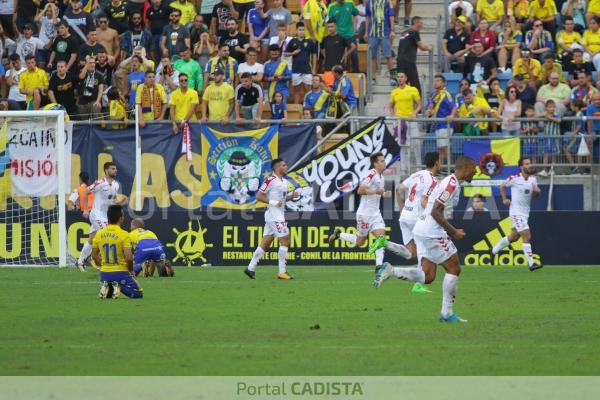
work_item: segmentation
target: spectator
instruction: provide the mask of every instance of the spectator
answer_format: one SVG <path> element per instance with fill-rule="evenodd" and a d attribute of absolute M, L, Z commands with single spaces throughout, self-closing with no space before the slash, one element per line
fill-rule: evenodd
<path fill-rule="evenodd" d="M 210 59 L 204 71 L 204 88 L 206 88 L 210 81 L 214 80 L 215 71 L 219 69 L 224 72 L 224 81 L 233 86 L 235 83 L 238 66 L 237 61 L 233 58 L 229 56 L 229 45 L 224 44 L 219 46 L 219 48 L 217 56 Z"/>
<path fill-rule="evenodd" d="M 469 21 L 470 21 L 473 14 L 474 9 L 472 4 L 467 0 L 459 0 L 453 2 L 449 4 L 448 9 L 448 14 L 450 17 L 450 22 L 455 23 L 457 19 L 461 16 L 465 17 L 466 22 L 465 22 L 467 30 L 470 29 L 470 25 Z"/>
<path fill-rule="evenodd" d="M 132 56 L 122 61 L 113 75 L 113 85 L 117 86 L 120 92 L 125 94 L 128 93 L 128 85 L 129 75 L 132 69 L 133 58 L 136 57 L 141 60 L 140 71 L 145 72 L 149 70 L 154 70 L 154 62 L 146 58 L 146 49 L 140 46 L 139 47 L 134 48 Z M 144 81 L 142 76 L 140 81 Z"/>
<path fill-rule="evenodd" d="M 563 2 L 561 11 L 562 19 L 566 22 L 569 17 L 574 23 L 574 27 L 577 32 L 581 34 L 584 30 L 586 25 L 585 19 L 586 1 L 584 0 L 567 0 Z"/>
<path fill-rule="evenodd" d="M 106 53 L 106 49 L 97 41 L 97 32 L 95 27 L 88 32 L 87 37 L 87 42 L 83 44 L 79 48 L 79 53 L 80 67 L 84 65 L 85 61 L 88 56 L 96 58 L 99 52 L 103 52 Z"/>
<path fill-rule="evenodd" d="M 18 2 L 12 1 L 0 1 L 0 24 L 5 30 L 7 35 L 12 39 L 14 39 L 16 35 L 16 30 L 14 29 L 16 17 L 16 13 L 15 6 L 18 6 Z"/>
<path fill-rule="evenodd" d="M 217 48 L 217 47 L 212 44 L 209 33 L 205 32 L 200 35 L 200 39 L 194 46 L 194 53 L 197 57 L 197 60 L 201 67 L 204 69 L 208 63 L 212 54 L 214 54 Z"/>
<path fill-rule="evenodd" d="M 109 57 L 106 52 L 101 48 L 97 54 L 96 63 L 96 72 L 100 73 L 103 77 L 106 87 L 112 86 L 112 77 L 114 72 L 115 58 L 113 57 Z"/>
<path fill-rule="evenodd" d="M 156 79 L 158 83 L 162 85 L 165 90 L 167 97 L 167 101 L 170 105 L 170 100 L 172 92 L 178 88 L 179 78 L 179 71 L 175 70 L 172 65 L 169 57 L 163 57 L 156 71 Z"/>
<path fill-rule="evenodd" d="M 172 9 L 170 13 L 170 22 L 163 30 L 161 42 L 162 57 L 167 56 L 172 57 L 179 54 L 183 48 L 191 48 L 189 33 L 187 29 L 182 25 L 180 24 L 181 10 Z"/>
<path fill-rule="evenodd" d="M 467 212 L 486 212 L 490 211 L 485 207 L 485 201 L 486 203 L 485 197 L 481 194 L 476 194 L 471 197 L 471 206 L 466 209 Z"/>
<path fill-rule="evenodd" d="M 491 109 L 485 98 L 479 96 L 475 96 L 471 90 L 468 90 L 463 93 L 464 97 L 464 103 L 459 107 L 458 114 L 459 118 L 488 118 L 494 116 Z M 483 121 L 463 125 L 463 132 L 465 136 L 474 136 L 487 135 L 488 129 L 488 122 Z"/>
<path fill-rule="evenodd" d="M 238 16 L 237 20 L 242 21 L 246 18 L 249 13 L 250 10 L 254 8 L 254 1 L 252 0 L 234 0 L 234 7 L 238 12 L 239 16 Z"/>
<path fill-rule="evenodd" d="M 109 111 L 109 120 L 114 121 L 122 121 L 126 123 L 124 124 L 112 124 L 109 126 L 113 129 L 124 129 L 127 122 L 128 122 L 127 115 L 126 103 L 116 87 L 112 87 L 107 91 L 107 95 Z"/>
<path fill-rule="evenodd" d="M 270 38 L 269 43 L 269 47 L 272 45 L 277 45 L 280 50 L 280 58 L 285 61 L 290 68 L 292 64 L 292 60 L 291 56 L 285 56 L 284 53 L 286 48 L 293 38 L 288 35 L 288 28 L 285 24 L 280 24 L 277 28 L 277 35 Z"/>
<path fill-rule="evenodd" d="M 191 50 L 187 48 L 180 53 L 181 58 L 180 58 L 173 63 L 173 67 L 178 71 L 187 75 L 188 79 L 188 88 L 195 90 L 197 87 L 200 91 L 203 87 L 203 74 L 202 69 L 197 61 L 191 58 L 192 54 Z"/>
<path fill-rule="evenodd" d="M 464 52 L 458 53 L 465 50 L 469 41 L 469 34 L 465 31 L 465 27 L 467 19 L 463 16 L 459 16 L 454 23 L 454 28 L 447 30 L 442 41 L 442 49 L 444 53 L 444 71 L 448 73 L 451 69 L 457 72 L 464 73 L 465 63 Z M 377 63 L 373 63 L 375 69 Z"/>
<path fill-rule="evenodd" d="M 114 62 L 115 58 L 118 54 L 120 47 L 120 38 L 118 32 L 108 26 L 108 17 L 102 12 L 98 17 L 97 38 L 98 42 L 103 45 L 107 52 L 108 58 Z"/>
<path fill-rule="evenodd" d="M 313 113 L 313 110 L 310 108 L 303 108 L 302 119 L 304 119 L 311 120 L 316 118 Z M 313 124 L 315 125 L 316 135 L 317 140 L 319 140 L 323 138 L 322 134 L 323 130 L 321 126 L 317 124 Z"/>
<path fill-rule="evenodd" d="M 94 21 L 90 14 L 83 10 L 81 0 L 71 0 L 71 8 L 67 8 L 63 15 L 63 21 L 67 22 L 71 30 L 78 45 L 86 42 L 86 38 L 87 32 L 95 26 Z"/>
<path fill-rule="evenodd" d="M 313 75 L 311 87 L 311 91 L 307 93 L 304 98 L 303 107 L 311 109 L 314 115 L 314 118 L 321 119 L 325 118 L 328 105 L 329 94 L 324 90 L 324 85 L 322 79 L 320 75 Z"/>
<path fill-rule="evenodd" d="M 216 4 L 213 9 L 211 22 L 210 29 L 210 33 L 217 44 L 222 36 L 226 35 L 227 31 L 227 22 L 230 18 L 239 19 L 239 13 L 235 8 L 232 0 L 222 0 L 221 2 Z"/>
<path fill-rule="evenodd" d="M 234 58 L 238 63 L 238 64 L 244 62 L 245 58 L 246 50 L 249 46 L 249 41 L 247 36 L 239 32 L 238 28 L 238 24 L 236 20 L 230 17 L 226 24 L 227 28 L 227 32 L 221 36 L 219 44 L 226 44 L 229 48 L 229 52 L 230 56 Z"/>
<path fill-rule="evenodd" d="M 36 66 L 35 56 L 29 55 L 25 58 L 26 66 L 26 70 L 19 75 L 19 89 L 21 94 L 26 94 L 27 110 L 36 110 L 40 108 L 42 98 L 45 94 L 48 88 L 48 79 L 45 72 Z"/>
<path fill-rule="evenodd" d="M 49 83 L 48 96 L 51 102 L 62 105 L 66 110 L 69 115 L 73 115 L 77 113 L 76 99 L 75 94 L 75 89 L 77 85 L 77 81 L 71 73 L 67 71 L 65 60 L 62 60 L 57 62 L 56 69 L 52 74 Z"/>
<path fill-rule="evenodd" d="M 466 64 L 465 75 L 472 84 L 477 84 L 481 83 L 489 85 L 492 79 L 496 78 L 496 66 L 492 57 L 484 52 L 482 44 L 479 42 L 475 42 L 472 46 L 470 51 L 466 58 Z"/>
<path fill-rule="evenodd" d="M 170 7 L 161 0 L 152 0 L 152 6 L 147 9 L 145 21 L 146 29 L 149 30 L 152 36 L 153 46 L 152 50 L 154 51 L 155 59 L 157 61 L 162 57 L 163 53 L 161 50 L 161 42 L 162 34 L 165 28 L 169 23 Z"/>
<path fill-rule="evenodd" d="M 20 106 L 23 111 L 27 109 L 26 95 L 20 91 L 19 86 L 19 80 L 22 73 L 26 71 L 26 68 L 22 67 L 20 58 L 17 54 L 13 54 L 9 57 L 10 63 L 10 67 L 6 73 L 6 81 L 9 87 L 8 99 L 17 102 Z"/>
<path fill-rule="evenodd" d="M 537 94 L 535 109 L 537 115 L 544 115 L 546 111 L 546 105 L 549 99 L 554 101 L 554 108 L 558 114 L 562 116 L 565 112 L 570 101 L 571 90 L 568 85 L 561 83 L 558 73 L 552 72 L 550 75 L 550 82 L 540 87 L 540 88 Z"/>
<path fill-rule="evenodd" d="M 502 123 L 501 128 L 503 136 L 518 136 L 520 133 L 520 122 L 513 120 L 520 117 L 522 113 L 522 103 L 517 96 L 517 88 L 511 85 L 507 90 L 506 96 L 502 101 L 499 107 L 498 112 L 499 117 L 502 119 Z"/>
<path fill-rule="evenodd" d="M 170 3 L 170 7 L 173 9 L 177 9 L 181 12 L 180 23 L 185 26 L 193 22 L 197 14 L 196 10 L 195 5 L 187 0 L 175 0 Z"/>
<path fill-rule="evenodd" d="M 552 37 L 556 32 L 557 27 L 556 22 L 556 16 L 558 13 L 554 0 L 534 0 L 530 2 L 529 13 L 529 19 L 528 17 L 529 26 L 525 29 L 531 29 L 530 27 L 532 23 L 535 25 L 534 21 L 539 20 L 543 23 L 543 29 L 549 31 Z"/>
<path fill-rule="evenodd" d="M 262 89 L 259 84 L 255 83 L 253 80 L 253 76 L 248 72 L 244 72 L 241 76 L 241 83 L 236 87 L 235 94 L 235 105 L 236 121 L 249 120 L 253 120 L 256 122 L 260 122 L 263 110 L 263 100 Z"/>
<path fill-rule="evenodd" d="M 596 71 L 600 71 L 600 16 L 594 17 L 589 20 L 588 29 L 584 32 L 583 39 L 584 50 L 588 53 L 590 59 L 595 67 Z"/>
<path fill-rule="evenodd" d="M 522 145 L 523 149 L 522 153 L 524 157 L 530 157 L 534 160 L 537 160 L 538 152 L 537 150 L 538 146 L 538 141 L 537 137 L 540 129 L 537 121 L 531 121 L 532 118 L 535 118 L 535 111 L 534 106 L 529 104 L 524 106 L 525 110 L 525 117 L 529 120 L 521 122 L 521 132 L 526 137 L 522 139 Z"/>
<path fill-rule="evenodd" d="M 257 83 L 260 85 L 262 81 L 264 72 L 264 66 L 257 62 L 258 54 L 256 49 L 252 47 L 248 47 L 246 51 L 246 62 L 239 65 L 238 70 L 238 79 L 245 73 L 249 73 L 252 79 L 252 81 Z"/>
<path fill-rule="evenodd" d="M 1 24 L 0 25 L 0 60 L 3 60 L 5 58 L 9 59 L 9 56 L 13 54 L 16 46 L 15 42 L 7 36 Z M 0 65 L 2 65 L 1 61 Z"/>
<path fill-rule="evenodd" d="M 452 135 L 452 122 L 457 113 L 457 108 L 450 94 L 446 89 L 446 79 L 441 75 L 434 76 L 434 85 L 435 91 L 428 100 L 427 108 L 425 115 L 428 117 L 445 119 L 447 121 L 433 123 L 433 128 L 435 132 L 436 140 L 436 144 L 439 154 L 439 159 L 440 165 L 444 165 L 448 157 L 448 150 L 450 143 L 450 138 Z"/>
<path fill-rule="evenodd" d="M 583 58 L 583 51 L 576 48 L 573 52 L 573 58 L 567 65 L 566 70 L 568 74 L 569 83 L 572 87 L 576 84 L 578 74 L 581 72 L 585 73 L 588 77 L 592 77 L 592 64 Z"/>
<path fill-rule="evenodd" d="M 510 72 L 510 69 L 507 69 L 507 65 L 509 54 L 511 58 L 511 65 L 514 65 L 515 63 L 521 56 L 520 48 L 523 41 L 522 33 L 518 30 L 515 29 L 510 21 L 506 21 L 504 24 L 504 29 L 498 36 L 497 57 L 498 55 L 499 72 L 503 73 L 506 72 Z"/>
<path fill-rule="evenodd" d="M 521 58 L 517 60 L 513 66 L 513 73 L 515 76 L 519 75 L 533 88 L 537 88 L 537 81 L 541 79 L 541 69 L 542 67 L 540 61 L 536 60 L 531 57 L 531 52 L 528 48 L 524 48 L 521 52 Z"/>
<path fill-rule="evenodd" d="M 551 33 L 543 28 L 542 20 L 536 20 L 533 24 L 533 29 L 526 32 L 525 39 L 525 43 L 528 49 L 530 49 L 535 57 L 539 60 L 543 60 L 545 54 L 550 53 L 554 50 L 554 44 Z"/>
<path fill-rule="evenodd" d="M 572 17 L 566 16 L 564 22 L 564 29 L 557 33 L 556 40 L 558 56 L 563 62 L 569 62 L 572 58 L 572 53 L 574 49 L 583 49 L 583 39 L 579 33 L 574 30 L 575 25 Z"/>
<path fill-rule="evenodd" d="M 202 97 L 202 122 L 215 121 L 220 121 L 224 123 L 227 123 L 233 110 L 234 100 L 234 91 L 231 85 L 224 81 L 224 71 L 220 69 L 217 69 L 214 74 L 214 80 L 206 89 Z"/>
<path fill-rule="evenodd" d="M 585 140 L 585 116 L 584 109 L 588 107 L 582 100 L 573 100 L 570 104 L 572 114 L 578 119 L 571 122 L 570 139 L 564 150 L 566 159 L 568 164 L 574 164 L 572 153 L 577 153 L 577 149 L 575 146 L 578 140 L 578 139 Z M 577 156 L 578 162 L 580 164 L 584 163 L 584 157 L 580 156 Z M 578 172 L 578 167 L 573 166 L 570 172 L 573 174 Z"/>
<path fill-rule="evenodd" d="M 85 65 L 81 70 L 79 74 L 79 85 L 78 94 L 79 92 L 78 109 L 79 119 L 91 119 L 99 116 L 101 109 L 101 101 L 105 86 L 103 76 L 95 70 L 96 62 L 94 58 L 88 57 Z"/>
<path fill-rule="evenodd" d="M 476 20 L 478 25 L 480 25 L 483 19 L 484 20 L 491 24 L 490 29 L 493 31 L 500 30 L 502 26 L 503 18 L 505 14 L 504 4 L 503 4 L 502 0 L 478 0 L 476 7 L 477 18 Z"/>
<path fill-rule="evenodd" d="M 59 11 L 57 6 L 53 3 L 47 3 L 43 8 L 39 10 L 35 17 L 35 23 L 39 25 L 39 39 L 43 47 L 38 52 L 38 56 L 37 61 L 39 66 L 44 69 L 48 63 L 51 52 L 52 43 L 57 35 L 57 31 L 58 15 Z M 0 60 L 2 57 L 0 53 Z"/>
<path fill-rule="evenodd" d="M 329 14 L 328 12 L 329 20 L 336 22 L 336 30 L 339 35 L 356 45 L 358 44 L 354 30 L 353 22 L 353 18 L 359 14 L 358 10 L 355 6 L 353 2 L 347 2 L 344 0 L 337 0 L 329 5 Z M 358 56 L 357 52 L 351 53 L 351 67 L 353 72 L 358 72 Z"/>
<path fill-rule="evenodd" d="M 130 28 L 122 34 L 121 45 L 128 58 L 132 55 L 133 49 L 139 46 L 143 47 L 151 58 L 152 44 L 152 34 L 146 29 L 142 23 L 142 14 L 136 12 L 131 15 Z"/>
<path fill-rule="evenodd" d="M 247 25 L 250 36 L 249 41 L 257 43 L 259 47 L 257 49 L 261 55 L 260 60 L 262 61 L 267 59 L 269 38 L 268 20 L 260 15 L 264 15 L 264 0 L 255 0 L 255 7 L 248 12 L 247 19 Z M 317 1 L 315 0 L 309 0 L 307 3 L 311 1 Z"/>
<path fill-rule="evenodd" d="M 34 34 L 35 32 L 34 24 L 35 26 L 34 18 L 36 14 L 37 7 L 39 6 L 39 1 L 36 5 L 33 0 L 18 0 L 15 2 L 19 5 L 17 6 L 16 19 L 16 23 L 18 31 L 24 31 L 26 25 L 31 25 L 33 28 Z"/>
<path fill-rule="evenodd" d="M 466 79 L 463 78 L 460 82 L 459 86 L 459 90 L 456 94 L 454 98 L 455 103 L 457 107 L 460 107 L 464 101 L 464 97 L 463 93 L 470 88 L 470 82 Z"/>
<path fill-rule="evenodd" d="M 292 79 L 292 74 L 286 62 L 280 58 L 281 51 L 277 45 L 272 45 L 269 47 L 270 59 L 264 66 L 264 72 L 263 79 L 268 89 L 267 95 L 268 93 L 267 101 L 272 101 L 272 97 L 275 91 L 281 92 L 286 100 L 289 96 L 288 82 Z"/>
<path fill-rule="evenodd" d="M 593 162 L 599 162 L 600 145 L 599 147 L 600 129 L 600 119 L 596 120 L 587 120 L 587 137 L 586 141 L 590 150 L 593 154 Z M 600 93 L 597 93 L 592 96 L 592 102 L 587 106 L 586 116 L 591 117 L 600 117 Z"/>
<path fill-rule="evenodd" d="M 22 35 L 17 32 L 16 46 L 16 52 L 21 58 L 21 60 L 23 63 L 27 56 L 32 55 L 37 58 L 36 56 L 38 51 L 43 49 L 44 45 L 39 38 L 33 36 L 34 28 L 32 24 L 27 23 L 24 28 Z"/>
<path fill-rule="evenodd" d="M 522 75 L 516 75 L 514 80 L 517 91 L 517 97 L 522 103 L 522 108 L 529 106 L 533 107 L 536 101 L 536 90 L 534 89 L 535 83 L 533 87 L 529 85 Z"/>
<path fill-rule="evenodd" d="M 547 166 L 550 161 L 553 165 L 556 160 L 556 156 L 561 153 L 559 141 L 561 139 L 557 137 L 561 135 L 560 127 L 561 119 L 561 114 L 557 113 L 556 102 L 550 99 L 545 102 L 544 125 L 544 134 L 545 138 L 543 141 L 543 164 Z M 549 167 L 539 172 L 539 176 L 548 176 Z"/>
<path fill-rule="evenodd" d="M 145 77 L 145 82 L 137 87 L 135 94 L 135 102 L 139 115 L 139 122 L 141 127 L 145 126 L 147 121 L 160 120 L 164 120 L 167 107 L 167 100 L 165 91 L 161 84 L 156 83 L 155 75 L 154 71 L 147 71 Z"/>
<path fill-rule="evenodd" d="M 410 166 L 408 160 L 421 160 L 421 138 L 418 123 L 414 120 L 421 109 L 421 97 L 418 88 L 408 85 L 408 78 L 405 72 L 401 71 L 396 75 L 397 87 L 391 91 L 390 96 L 389 110 L 394 116 L 409 119 L 409 121 L 401 121 L 398 125 L 399 129 L 405 132 L 406 144 L 400 139 L 404 137 L 404 132 L 397 132 L 397 136 L 400 143 L 408 145 L 401 148 L 401 171 L 406 172 Z"/>
<path fill-rule="evenodd" d="M 268 26 L 270 39 L 278 35 L 277 27 L 282 24 L 288 26 L 292 24 L 292 17 L 290 11 L 283 6 L 283 0 L 273 0 L 273 8 L 269 9 L 267 12 L 261 11 L 261 17 L 267 19 L 269 24 Z"/>
<path fill-rule="evenodd" d="M 489 25 L 488 21 L 484 19 L 479 24 L 478 29 L 473 32 L 470 37 L 469 41 L 472 46 L 477 41 L 482 44 L 483 48 L 483 52 L 485 55 L 493 53 L 496 47 L 497 41 L 497 36 L 493 31 L 489 29 Z"/>
<path fill-rule="evenodd" d="M 356 112 L 357 101 L 352 83 L 349 78 L 345 76 L 343 66 L 338 65 L 333 67 L 332 71 L 335 79 L 332 88 L 326 87 L 323 89 L 328 92 L 330 96 L 330 101 L 342 100 L 347 106 L 351 113 Z"/>
<path fill-rule="evenodd" d="M 372 78 L 375 80 L 377 65 L 376 59 L 379 49 L 380 49 L 387 62 L 388 74 L 393 68 L 392 43 L 395 37 L 394 26 L 394 9 L 391 1 L 366 0 L 365 12 L 366 18 L 365 40 L 368 44 L 370 53 L 372 60 Z"/>
<path fill-rule="evenodd" d="M 496 78 L 492 78 L 489 83 L 489 86 L 479 86 L 475 95 L 485 98 L 492 111 L 494 115 L 497 115 L 500 105 L 504 99 L 505 95 L 504 91 L 500 87 L 499 80 Z M 497 132 L 498 128 L 497 123 L 494 121 L 490 122 L 488 132 Z"/>
<path fill-rule="evenodd" d="M 420 33 L 419 33 L 423 26 L 423 21 L 421 17 L 415 16 L 412 20 L 411 28 L 400 36 L 397 55 L 397 66 L 398 72 L 405 72 L 409 84 L 416 88 L 421 94 L 421 88 L 416 65 L 416 59 L 417 49 L 424 51 L 433 51 L 433 47 L 426 46 L 421 40 Z"/>
<path fill-rule="evenodd" d="M 288 45 L 284 54 L 292 57 L 291 72 L 292 70 L 292 85 L 294 89 L 294 104 L 301 104 L 300 99 L 310 90 L 312 82 L 312 76 L 316 71 L 316 63 L 317 45 L 311 40 L 305 38 L 305 25 L 301 22 L 297 22 L 297 37 L 292 39 Z"/>
<path fill-rule="evenodd" d="M 104 12 L 108 19 L 109 27 L 115 30 L 120 34 L 123 34 L 127 30 L 128 26 L 128 17 L 127 12 L 126 5 L 125 1 L 121 0 L 112 0 L 105 9 Z"/>
<path fill-rule="evenodd" d="M 404 25 L 405 27 L 409 27 L 410 23 L 412 7 L 412 0 L 404 0 Z M 399 8 L 401 0 L 397 0 L 399 1 L 396 1 L 395 6 L 396 24 L 398 23 L 399 19 Z"/>
<path fill-rule="evenodd" d="M 549 81 L 550 75 L 553 71 L 554 72 L 558 73 L 560 80 L 563 84 L 565 81 L 564 75 L 562 67 L 560 63 L 556 62 L 555 58 L 553 54 L 550 53 L 545 56 L 542 64 L 541 75 L 541 83 L 546 85 Z"/>
<path fill-rule="evenodd" d="M 513 2 L 512 13 L 513 15 L 509 17 L 512 21 L 510 21 L 516 24 L 517 29 L 522 30 L 526 23 L 529 16 L 529 0 L 514 0 Z"/>
<path fill-rule="evenodd" d="M 284 97 L 282 93 L 277 90 L 273 95 L 270 104 L 271 120 L 287 120 L 287 106 Z"/>
<path fill-rule="evenodd" d="M 188 88 L 188 77 L 183 73 L 179 73 L 179 88 L 172 92 L 170 102 L 170 118 L 172 122 L 172 127 L 173 133 L 178 134 L 180 127 L 179 129 L 178 121 L 182 125 L 188 121 L 192 121 L 196 120 L 196 109 L 199 103 L 198 93 L 194 90 Z"/>
<path fill-rule="evenodd" d="M 47 67 L 51 70 L 57 61 L 64 61 L 68 64 L 66 66 L 68 71 L 70 71 L 72 66 L 74 65 L 77 59 L 77 49 L 78 45 L 76 40 L 70 35 L 68 24 L 64 21 L 60 21 L 58 27 L 58 35 L 55 39 L 52 45 L 52 50 Z"/>
<path fill-rule="evenodd" d="M 599 18 L 600 16 L 600 2 L 597 0 L 592 0 L 588 1 L 588 7 L 586 15 L 586 19 L 589 27 L 590 21 L 594 18 Z"/>
<path fill-rule="evenodd" d="M 192 44 L 196 44 L 200 41 L 202 36 L 206 33 L 207 36 L 210 37 L 208 28 L 204 21 L 203 16 L 198 14 L 193 21 L 189 26 L 190 39 Z"/>
<path fill-rule="evenodd" d="M 137 55 L 131 56 L 131 69 L 128 75 L 127 82 L 127 89 L 125 93 L 125 98 L 128 98 L 128 109 L 132 110 L 134 107 L 136 99 L 136 93 L 138 86 L 144 82 L 145 78 L 145 71 L 141 69 L 143 61 L 141 57 Z"/>
<path fill-rule="evenodd" d="M 337 34 L 335 21 L 327 21 L 327 35 L 323 39 L 321 50 L 323 56 L 325 73 L 324 76 L 325 84 L 329 86 L 333 84 L 333 77 L 330 71 L 331 71 L 332 67 L 339 64 L 344 65 L 345 64 L 349 54 L 356 50 L 356 45 L 350 41 Z"/>
<path fill-rule="evenodd" d="M 590 80 L 588 76 L 583 72 L 579 72 L 576 81 L 577 85 L 572 88 L 570 98 L 571 102 L 576 101 L 583 101 L 586 105 L 591 102 L 593 94 L 600 92 L 592 85 Z M 583 108 L 586 109 L 585 105 Z"/>
<path fill-rule="evenodd" d="M 302 11 L 303 22 L 304 22 L 306 29 L 306 37 L 313 40 L 317 43 L 322 43 L 324 38 L 327 33 L 326 22 L 328 18 L 328 10 L 324 0 L 307 0 L 304 5 Z"/>
<path fill-rule="evenodd" d="M 135 13 L 139 13 L 140 15 L 144 15 L 144 10 L 146 7 L 146 3 L 149 7 L 150 4 L 147 3 L 147 0 L 127 0 L 127 15 L 131 15 Z"/>

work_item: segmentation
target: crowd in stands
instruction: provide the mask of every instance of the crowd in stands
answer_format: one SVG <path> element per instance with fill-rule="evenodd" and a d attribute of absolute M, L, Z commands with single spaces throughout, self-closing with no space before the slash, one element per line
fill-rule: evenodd
<path fill-rule="evenodd" d="M 133 118 L 132 111 L 137 108 L 143 124 L 153 120 L 172 119 L 174 132 L 180 131 L 180 122 L 198 119 L 205 121 L 256 120 L 263 118 L 263 110 L 269 110 L 271 119 L 286 119 L 288 104 L 300 104 L 306 116 L 323 118 L 333 102 L 341 110 L 353 112 L 357 104 L 352 83 L 345 72 L 358 72 L 357 44 L 372 39 L 391 57 L 391 32 L 399 2 L 372 0 L 357 4 L 343 0 L 297 0 L 295 16 L 280 0 L 235 0 L 1 0 L 0 5 L 0 86 L 1 107 L 12 110 L 34 110 L 61 104 L 72 118 L 122 120 L 125 124 Z M 410 13 L 411 1 L 405 1 L 405 11 Z"/>

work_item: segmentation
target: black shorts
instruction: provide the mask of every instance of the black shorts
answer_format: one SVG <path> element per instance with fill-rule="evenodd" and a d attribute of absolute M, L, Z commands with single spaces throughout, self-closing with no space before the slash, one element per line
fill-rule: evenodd
<path fill-rule="evenodd" d="M 249 11 L 255 7 L 255 3 L 254 2 L 242 3 L 235 3 L 234 1 L 234 7 L 235 9 L 239 14 L 238 20 L 241 27 L 242 20 L 243 21 L 246 17 Z"/>

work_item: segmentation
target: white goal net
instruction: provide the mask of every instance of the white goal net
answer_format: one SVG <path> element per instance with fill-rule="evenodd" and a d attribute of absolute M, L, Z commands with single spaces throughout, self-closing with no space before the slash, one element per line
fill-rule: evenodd
<path fill-rule="evenodd" d="M 0 265 L 27 266 L 65 266 L 67 261 L 67 250 L 65 200 L 69 189 L 68 177 L 70 173 L 71 141 L 72 124 L 64 122 L 64 111 L 8 111 L 0 113 Z"/>

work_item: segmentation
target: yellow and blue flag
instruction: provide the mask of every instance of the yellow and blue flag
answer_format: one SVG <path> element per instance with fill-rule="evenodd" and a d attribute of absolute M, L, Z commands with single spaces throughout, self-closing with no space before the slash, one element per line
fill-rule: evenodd
<path fill-rule="evenodd" d="M 0 130 L 0 209 L 6 209 L 6 204 L 8 197 L 10 197 L 12 192 L 11 177 L 11 158 L 8 144 L 7 125 L 7 120 L 5 120 Z"/>
<path fill-rule="evenodd" d="M 463 144 L 463 154 L 472 158 L 478 163 L 477 172 L 470 186 L 464 188 L 464 196 L 470 197 L 476 194 L 480 194 L 487 197 L 499 194 L 497 187 L 501 181 L 519 172 L 518 162 L 521 156 L 521 147 L 520 138 L 510 138 L 506 139 L 478 140 L 472 140 L 468 141 Z"/>

